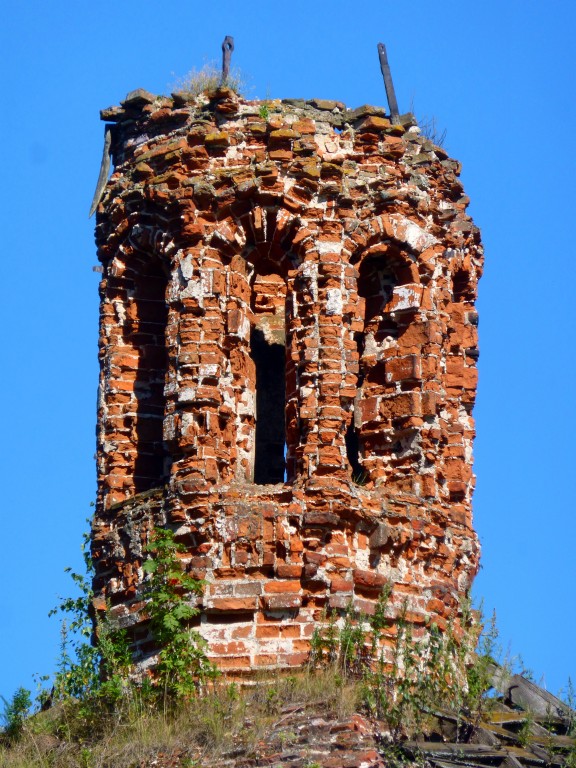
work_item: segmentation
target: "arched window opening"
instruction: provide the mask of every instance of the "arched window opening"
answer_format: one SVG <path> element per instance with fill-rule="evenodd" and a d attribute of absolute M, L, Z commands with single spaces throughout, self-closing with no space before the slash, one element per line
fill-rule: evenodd
<path fill-rule="evenodd" d="M 368 443 L 374 430 L 379 433 L 380 429 L 380 415 L 374 405 L 384 389 L 384 373 L 385 351 L 388 346 L 396 343 L 399 333 L 398 323 L 388 308 L 398 281 L 395 270 L 390 266 L 390 261 L 380 254 L 364 258 L 360 266 L 357 290 L 363 307 L 364 323 L 363 332 L 355 334 L 354 338 L 356 343 L 359 363 L 356 394 L 353 417 L 348 427 L 345 438 L 347 457 L 352 478 L 357 482 L 364 483 L 368 478 L 369 466 L 362 460 L 370 450 Z"/>
<path fill-rule="evenodd" d="M 296 473 L 296 457 L 299 440 L 298 410 L 299 396 L 298 374 L 294 350 L 295 336 L 291 311 L 293 307 L 293 272 L 299 260 L 292 250 L 292 241 L 301 224 L 292 215 L 274 205 L 263 206 L 246 203 L 246 208 L 238 213 L 245 239 L 242 256 L 245 266 L 245 281 L 230 280 L 231 288 L 237 287 L 234 304 L 250 324 L 250 332 L 233 342 L 243 354 L 236 354 L 232 364 L 238 382 L 243 381 L 242 401 L 245 405 L 242 410 L 238 445 L 241 458 L 236 474 L 238 478 L 258 484 L 276 484 L 292 480 Z"/>
<path fill-rule="evenodd" d="M 387 265 L 382 265 L 376 258 L 371 258 L 362 263 L 360 270 L 360 275 L 358 283 L 358 294 L 365 299 L 365 315 L 364 334 L 370 334 L 375 345 L 381 345 L 387 337 L 398 338 L 398 325 L 385 308 L 392 298 L 394 289 L 398 282 L 394 271 Z"/>
<path fill-rule="evenodd" d="M 345 436 L 345 442 L 348 462 L 352 472 L 352 478 L 358 482 L 362 480 L 364 475 L 364 471 L 359 459 L 360 455 L 360 451 L 358 431 L 354 417 L 348 426 Z"/>
<path fill-rule="evenodd" d="M 251 289 L 251 306 L 253 321 L 250 337 L 250 355 L 255 367 L 254 417 L 253 480 L 256 484 L 274 484 L 284 482 L 286 462 L 286 285 L 285 278 L 273 271 L 271 262 L 264 258 L 256 260 Z"/>
<path fill-rule="evenodd" d="M 359 361 L 359 369 L 357 377 L 357 394 L 354 403 L 354 407 L 351 420 L 348 425 L 345 437 L 345 443 L 348 462 L 350 467 L 353 480 L 358 483 L 363 482 L 367 479 L 366 473 L 360 462 L 360 450 L 359 429 L 361 426 L 361 420 L 359 410 L 360 392 L 361 392 L 364 379 L 363 371 Z M 361 361 L 364 347 L 364 334 L 356 332 L 354 338 L 358 352 L 358 360 Z"/>
<path fill-rule="evenodd" d="M 254 483 L 259 484 L 272 484 L 284 482 L 285 474 L 286 433 L 285 426 L 285 360 L 286 354 L 285 345 L 266 332 L 266 328 L 254 327 L 251 332 L 251 356 L 255 364 L 256 372 L 256 414 L 254 468 Z"/>
<path fill-rule="evenodd" d="M 165 334 L 167 322 L 167 307 L 165 299 L 167 284 L 167 277 L 161 264 L 157 259 L 143 258 L 134 270 L 134 280 L 132 300 L 128 308 L 125 332 L 125 342 L 132 347 L 137 362 L 135 372 L 132 412 L 128 417 L 131 421 L 133 440 L 135 451 L 134 474 L 134 492 L 139 493 L 164 484 L 169 471 L 168 460 L 163 441 L 163 424 L 165 408 L 164 390 L 167 366 L 167 354 L 165 342 Z"/>
<path fill-rule="evenodd" d="M 469 273 L 464 269 L 457 269 L 453 275 L 452 279 L 453 289 L 453 298 L 454 302 L 463 302 L 467 301 L 472 302 L 474 301 L 474 291 L 471 282 Z"/>

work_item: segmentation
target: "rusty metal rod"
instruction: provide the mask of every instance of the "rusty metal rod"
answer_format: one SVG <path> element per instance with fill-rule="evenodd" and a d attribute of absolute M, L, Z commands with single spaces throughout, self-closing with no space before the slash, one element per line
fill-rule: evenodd
<path fill-rule="evenodd" d="M 231 56 L 234 49 L 234 40 L 232 36 L 227 35 L 222 44 L 223 57 L 222 70 L 222 76 L 220 84 L 221 86 L 225 85 L 228 79 L 230 70 Z"/>
<path fill-rule="evenodd" d="M 381 69 L 384 81 L 391 119 L 392 124 L 398 124 L 399 112 L 389 64 L 385 45 L 382 43 L 378 43 L 378 51 Z"/>

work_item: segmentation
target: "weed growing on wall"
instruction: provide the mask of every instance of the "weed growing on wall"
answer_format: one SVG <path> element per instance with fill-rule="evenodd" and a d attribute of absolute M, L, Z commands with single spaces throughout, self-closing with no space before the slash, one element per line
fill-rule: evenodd
<path fill-rule="evenodd" d="M 220 86 L 222 73 L 215 62 L 208 62 L 200 70 L 193 69 L 186 75 L 175 82 L 171 89 L 172 91 L 193 98 L 205 93 L 209 93 L 215 90 Z M 226 81 L 223 85 L 240 95 L 244 85 L 242 78 L 238 70 L 232 69 Z"/>
<path fill-rule="evenodd" d="M 78 597 L 63 598 L 50 615 L 63 614 L 60 652 L 52 687 L 46 688 L 47 677 L 40 677 L 36 710 L 48 710 L 44 719 L 32 714 L 32 695 L 26 688 L 19 688 L 10 701 L 4 701 L 3 728 L 0 732 L 0 743 L 12 748 L 25 736 L 36 752 L 39 733 L 48 733 L 53 737 L 80 744 L 79 765 L 92 766 L 92 751 L 83 744 L 88 740 L 103 738 L 118 723 L 139 723 L 150 717 L 162 717 L 168 722 L 195 696 L 206 682 L 217 677 L 217 670 L 206 656 L 206 644 L 200 635 L 188 626 L 198 611 L 193 602 L 203 589 L 203 583 L 184 573 L 179 557 L 181 546 L 174 539 L 174 533 L 165 529 L 155 529 L 146 550 L 149 556 L 143 567 L 148 576 L 145 595 L 150 628 L 156 643 L 161 649 L 151 677 L 135 680 L 131 675 L 132 661 L 127 633 L 119 627 L 108 610 L 93 619 L 92 563 L 89 552 L 89 536 L 85 535 L 82 547 L 86 569 L 85 576 L 68 570 L 79 592 Z M 0 753 L 0 766 L 5 766 Z"/>
<path fill-rule="evenodd" d="M 435 145 L 439 147 L 444 147 L 445 145 L 447 134 L 447 129 L 440 129 L 434 116 L 431 117 L 425 116 L 418 120 L 418 124 L 424 137 L 428 139 Z"/>
<path fill-rule="evenodd" d="M 94 570 L 89 548 L 89 533 L 83 536 L 82 551 L 87 574 L 83 575 L 66 568 L 80 593 L 76 598 L 69 597 L 62 599 L 57 607 L 50 611 L 50 615 L 63 614 L 66 618 L 62 619 L 60 652 L 51 697 L 56 701 L 70 698 L 85 699 L 95 696 L 106 697 L 118 695 L 127 680 L 131 662 L 125 630 L 119 628 L 107 612 L 94 621 L 92 617 L 93 590 L 91 585 Z"/>
<path fill-rule="evenodd" d="M 203 582 L 192 578 L 183 571 L 178 555 L 185 548 L 175 541 L 173 532 L 167 529 L 155 529 L 150 542 L 145 549 L 152 555 L 143 565 L 143 570 L 151 576 L 146 593 L 151 630 L 158 645 L 161 649 L 155 671 L 155 684 L 161 687 L 164 697 L 189 698 L 195 694 L 200 686 L 217 675 L 217 669 L 206 656 L 207 644 L 199 633 L 189 628 L 189 623 L 199 612 L 190 599 L 203 593 Z"/>
<path fill-rule="evenodd" d="M 372 715 L 387 723 L 392 742 L 398 742 L 402 736 L 420 734 L 426 731 L 428 713 L 439 707 L 456 712 L 462 711 L 480 713 L 486 690 L 490 687 L 488 665 L 493 658 L 473 655 L 479 634 L 467 605 L 461 607 L 461 630 L 458 639 L 451 624 L 443 633 L 433 624 L 422 638 L 415 638 L 413 627 L 406 619 L 406 604 L 394 621 L 396 631 L 393 638 L 385 632 L 392 622 L 387 616 L 391 591 L 385 589 L 379 598 L 374 615 L 366 617 L 349 606 L 340 622 L 335 612 L 326 616 L 312 636 L 311 664 L 315 667 L 334 667 L 342 674 L 360 678 L 363 703 Z"/>
<path fill-rule="evenodd" d="M 149 578 L 145 595 L 152 633 L 161 650 L 152 678 L 141 680 L 131 678 L 132 661 L 127 633 L 120 627 L 107 610 L 94 618 L 92 585 L 93 566 L 89 551 L 89 534 L 84 535 L 82 548 L 86 571 L 85 576 L 67 569 L 79 592 L 78 596 L 63 598 L 50 615 L 62 614 L 60 651 L 52 687 L 46 687 L 47 677 L 42 677 L 37 699 L 38 707 L 61 704 L 66 711 L 73 702 L 74 717 L 67 717 L 67 730 L 77 733 L 96 723 L 103 713 L 126 708 L 136 713 L 162 702 L 164 710 L 179 700 L 192 697 L 206 680 L 215 678 L 217 671 L 206 655 L 206 644 L 200 635 L 187 627 L 189 622 L 198 613 L 192 601 L 203 589 L 203 583 L 193 579 L 183 571 L 178 556 L 181 549 L 170 530 L 156 529 L 147 548 L 149 556 L 143 567 Z M 20 727 L 31 707 L 31 694 L 25 689 L 19 689 L 4 708 L 5 733 L 15 740 L 20 734 Z"/>

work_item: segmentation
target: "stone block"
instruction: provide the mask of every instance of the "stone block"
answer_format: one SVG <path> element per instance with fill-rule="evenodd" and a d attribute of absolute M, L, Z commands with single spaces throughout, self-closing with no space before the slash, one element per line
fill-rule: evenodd
<path fill-rule="evenodd" d="M 371 533 L 368 540 L 371 549 L 379 549 L 386 545 L 390 537 L 390 529 L 387 523 L 381 521 Z"/>

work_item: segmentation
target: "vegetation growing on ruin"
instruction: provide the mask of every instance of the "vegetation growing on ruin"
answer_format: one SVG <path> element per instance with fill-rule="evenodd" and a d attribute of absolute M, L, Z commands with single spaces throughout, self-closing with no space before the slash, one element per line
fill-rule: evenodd
<path fill-rule="evenodd" d="M 345 611 L 326 612 L 312 637 L 309 665 L 291 674 L 258 675 L 251 686 L 242 688 L 222 678 L 207 657 L 205 641 L 188 626 L 197 611 L 193 603 L 204 585 L 183 572 L 178 555 L 180 548 L 170 530 L 157 529 L 151 538 L 144 569 L 149 576 L 146 591 L 150 629 L 161 650 L 152 675 L 138 679 L 131 677 L 127 637 L 108 614 L 98 621 L 94 635 L 88 612 L 92 596 L 89 579 L 72 573 L 81 596 L 63 600 L 58 608 L 71 618 L 63 625 L 62 646 L 58 669 L 50 692 L 40 684 L 35 705 L 30 691 L 20 687 L 10 701 L 4 701 L 4 728 L 0 736 L 0 768 L 73 768 L 131 768 L 151 764 L 158 754 L 173 756 L 164 765 L 198 768 L 233 754 L 255 755 L 272 730 L 282 749 L 296 740 L 297 734 L 281 725 L 291 712 L 309 711 L 344 719 L 359 711 L 381 730 L 381 751 L 392 764 L 409 764 L 402 745 L 409 739 L 424 739 L 433 729 L 437 711 L 447 712 L 455 723 L 456 738 L 476 727 L 498 700 L 490 695 L 494 662 L 500 655 L 494 618 L 480 633 L 478 616 L 467 605 L 461 606 L 459 625 L 448 625 L 442 633 L 435 625 L 418 634 L 407 619 L 406 609 L 392 620 L 388 589 L 383 590 L 373 616 L 361 614 L 350 605 Z M 533 722 L 528 713 L 516 736 L 519 746 L 529 744 Z M 565 752 L 566 765 L 576 765 L 576 750 Z M 576 723 L 571 721 L 568 735 L 575 735 Z"/>
<path fill-rule="evenodd" d="M 203 583 L 184 573 L 177 554 L 185 548 L 175 540 L 173 532 L 167 529 L 156 529 L 146 549 L 151 555 L 143 565 L 144 571 L 151 576 L 146 592 L 151 631 L 160 651 L 151 684 L 162 692 L 165 707 L 171 700 L 190 699 L 211 679 L 217 677 L 217 669 L 207 658 L 207 643 L 199 633 L 189 628 L 188 623 L 199 611 L 190 601 L 190 596 L 202 595 Z"/>
<path fill-rule="evenodd" d="M 241 94 L 244 88 L 244 82 L 241 74 L 236 68 L 231 70 L 225 83 L 221 83 L 222 76 L 222 72 L 215 62 L 209 62 L 199 69 L 194 68 L 183 77 L 176 81 L 171 88 L 171 92 L 175 92 L 191 98 L 196 97 L 204 93 L 209 93 L 214 91 L 221 85 L 231 89 L 238 94 Z"/>

